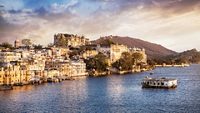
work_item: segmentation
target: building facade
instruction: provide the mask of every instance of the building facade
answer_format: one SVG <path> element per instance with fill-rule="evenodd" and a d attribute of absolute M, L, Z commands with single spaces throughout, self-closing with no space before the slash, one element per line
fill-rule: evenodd
<path fill-rule="evenodd" d="M 7 62 L 16 61 L 20 59 L 21 57 L 21 53 L 15 52 L 2 52 L 1 50 L 0 55 L 0 62 Z"/>
<path fill-rule="evenodd" d="M 63 46 L 72 47 L 76 47 L 88 44 L 89 43 L 89 39 L 85 38 L 84 36 L 80 36 L 71 34 L 66 34 L 58 33 L 60 34 L 55 34 L 54 37 L 54 45 L 59 46 L 57 47 Z"/>
<path fill-rule="evenodd" d="M 143 49 L 137 48 L 131 48 L 129 49 L 132 54 L 134 53 L 138 53 L 142 55 L 142 59 L 139 61 L 138 62 L 142 63 L 147 64 L 147 57 L 144 47 Z"/>
<path fill-rule="evenodd" d="M 98 53 L 98 51 L 94 50 L 86 50 L 82 55 L 82 56 L 85 60 L 87 58 L 96 56 Z"/>
<path fill-rule="evenodd" d="M 65 60 L 63 61 L 50 61 L 46 62 L 46 67 L 44 67 L 48 70 L 57 70 L 59 71 L 61 76 L 67 76 L 71 77 L 76 76 L 83 76 L 87 75 L 86 70 L 86 65 L 82 60 L 78 61 Z"/>
<path fill-rule="evenodd" d="M 116 44 L 112 44 L 110 48 L 110 59 L 111 63 L 113 63 L 119 59 L 121 58 L 122 53 L 127 52 L 129 52 L 129 50 L 127 46 L 123 45 Z"/>
<path fill-rule="evenodd" d="M 19 68 L 21 67 L 17 65 L 15 66 L 2 67 L 0 71 L 0 85 L 14 85 L 21 84 L 25 84 L 29 83 L 30 78 L 31 78 L 30 74 L 28 70 L 23 70 L 25 69 Z"/>

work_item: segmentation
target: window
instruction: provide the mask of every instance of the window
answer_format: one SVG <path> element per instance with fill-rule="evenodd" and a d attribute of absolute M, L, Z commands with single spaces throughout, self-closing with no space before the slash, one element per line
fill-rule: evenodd
<path fill-rule="evenodd" d="M 164 85 L 163 81 L 161 84 L 162 85 Z"/>

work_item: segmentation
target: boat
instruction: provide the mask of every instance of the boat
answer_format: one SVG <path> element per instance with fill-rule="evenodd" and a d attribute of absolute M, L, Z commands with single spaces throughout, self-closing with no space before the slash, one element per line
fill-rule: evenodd
<path fill-rule="evenodd" d="M 59 79 L 55 77 L 51 78 L 50 76 L 48 79 L 47 77 L 47 82 L 56 82 L 54 83 L 59 82 Z"/>
<path fill-rule="evenodd" d="M 14 86 L 21 86 L 25 85 L 21 82 L 19 83 L 15 83 Z"/>
<path fill-rule="evenodd" d="M 155 73 L 151 72 L 150 75 L 153 75 Z"/>
<path fill-rule="evenodd" d="M 12 90 L 13 88 L 13 86 L 9 85 L 1 85 L 0 87 L 0 91 Z"/>
<path fill-rule="evenodd" d="M 35 78 L 31 78 L 29 82 L 31 84 L 41 84 L 42 82 L 39 77 L 33 77 Z"/>
<path fill-rule="evenodd" d="M 142 82 L 143 83 L 141 83 L 143 88 L 176 88 L 177 86 L 177 79 L 171 78 L 164 78 L 166 77 L 160 78 L 151 78 L 147 76 L 147 77 L 144 78 Z"/>

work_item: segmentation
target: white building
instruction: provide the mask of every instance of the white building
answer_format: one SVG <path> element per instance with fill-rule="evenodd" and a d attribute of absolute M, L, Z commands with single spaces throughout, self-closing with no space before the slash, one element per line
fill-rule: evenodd
<path fill-rule="evenodd" d="M 95 49 L 99 52 L 104 54 L 105 55 L 109 55 L 110 54 L 110 50 L 111 50 L 110 46 L 103 46 L 97 45 L 97 49 Z"/>
<path fill-rule="evenodd" d="M 53 70 L 58 70 L 60 73 L 60 75 L 63 75 L 71 77 L 82 76 L 83 76 L 87 75 L 86 70 L 86 64 L 82 61 L 75 61 L 65 60 L 61 61 L 57 60 L 53 60 L 51 61 L 47 61 L 45 66 L 48 71 L 48 69 Z"/>
<path fill-rule="evenodd" d="M 110 57 L 111 63 L 113 63 L 119 59 L 121 58 L 122 53 L 127 52 L 129 52 L 129 50 L 127 46 L 123 45 L 116 44 L 112 44 L 110 48 Z"/>
<path fill-rule="evenodd" d="M 4 62 L 17 61 L 21 58 L 21 53 L 15 52 L 0 52 L 0 62 Z"/>
<path fill-rule="evenodd" d="M 135 48 L 129 48 L 130 52 L 133 53 L 140 53 L 142 56 L 143 57 L 142 60 L 138 61 L 144 63 L 146 64 L 147 62 L 147 57 L 144 47 L 143 49 L 137 48 L 133 47 Z"/>
<path fill-rule="evenodd" d="M 73 77 L 74 76 L 83 76 L 87 75 L 86 70 L 86 64 L 82 61 L 72 61 L 70 62 L 71 66 L 71 75 L 69 75 Z"/>

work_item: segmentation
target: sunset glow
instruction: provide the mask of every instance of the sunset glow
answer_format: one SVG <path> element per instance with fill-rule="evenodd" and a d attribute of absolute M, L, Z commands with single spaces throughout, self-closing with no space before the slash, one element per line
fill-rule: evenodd
<path fill-rule="evenodd" d="M 101 36 L 111 35 L 128 36 L 135 38 L 137 38 L 151 42 L 160 44 L 172 50 L 180 52 L 189 49 L 196 48 L 200 50 L 200 12 L 200 0 L 0 0 L 0 42 L 5 42 L 5 41 L 13 43 L 14 39 L 31 38 L 35 43 L 46 44 L 53 42 L 53 35 L 56 33 L 67 33 L 83 35 L 87 37 L 91 40 L 97 39 Z"/>

